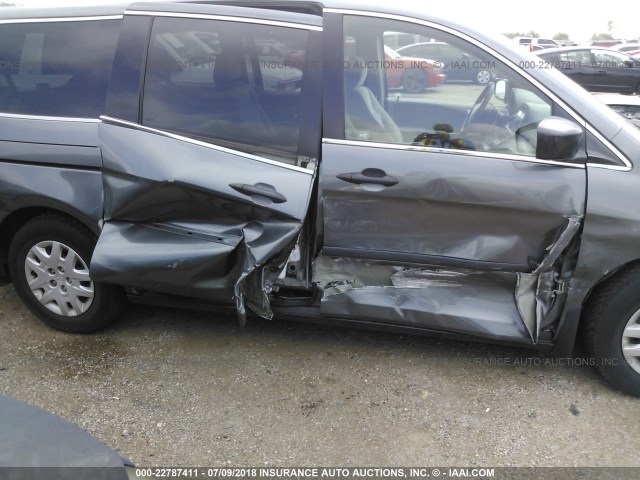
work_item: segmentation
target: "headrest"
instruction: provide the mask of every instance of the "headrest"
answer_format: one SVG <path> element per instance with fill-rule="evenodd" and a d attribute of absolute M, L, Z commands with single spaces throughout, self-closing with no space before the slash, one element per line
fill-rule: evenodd
<path fill-rule="evenodd" d="M 346 90 L 352 90 L 363 85 L 367 76 L 367 69 L 366 62 L 361 58 L 354 55 L 345 59 L 344 64 L 345 72 Z"/>
<path fill-rule="evenodd" d="M 228 53 L 223 52 L 216 56 L 213 74 L 215 86 L 227 86 L 240 83 L 248 83 L 248 76 L 246 63 L 244 55 L 238 52 Z"/>

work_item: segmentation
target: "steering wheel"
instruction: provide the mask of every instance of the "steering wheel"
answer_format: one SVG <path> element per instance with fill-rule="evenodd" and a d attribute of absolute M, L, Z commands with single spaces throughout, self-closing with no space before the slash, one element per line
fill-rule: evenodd
<path fill-rule="evenodd" d="M 485 87 L 476 100 L 462 124 L 460 131 L 463 134 L 467 133 L 468 127 L 483 113 L 495 92 L 495 82 L 491 82 L 485 86 Z"/>

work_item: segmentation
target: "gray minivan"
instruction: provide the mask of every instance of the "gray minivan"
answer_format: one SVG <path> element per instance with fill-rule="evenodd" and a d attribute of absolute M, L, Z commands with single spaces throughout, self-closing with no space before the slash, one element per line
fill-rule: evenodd
<path fill-rule="evenodd" d="M 67 332 L 92 332 L 108 325 L 128 301 L 235 310 L 241 323 L 251 314 L 480 340 L 570 355 L 577 333 L 583 334 L 594 363 L 617 389 L 640 396 L 640 162 L 640 131 L 554 69 L 544 69 L 509 42 L 433 16 L 420 9 L 408 11 L 374 3 L 228 0 L 35 10 L 4 7 L 0 13 L 0 267 L 30 309 L 47 324 Z M 386 87 L 391 74 L 429 65 L 397 65 L 384 59 L 385 42 L 401 34 L 446 43 L 492 69 L 487 85 L 446 83 L 421 94 Z"/>

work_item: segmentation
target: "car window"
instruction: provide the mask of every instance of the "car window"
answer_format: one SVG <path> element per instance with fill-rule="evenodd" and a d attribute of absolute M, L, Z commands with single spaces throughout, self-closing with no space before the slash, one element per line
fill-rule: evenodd
<path fill-rule="evenodd" d="M 118 36 L 119 20 L 97 20 L 90 21 L 6 24 L 0 26 L 0 112 L 31 115 L 88 118 L 97 118 L 104 112 L 107 88 Z"/>
<path fill-rule="evenodd" d="M 416 56 L 424 58 L 436 58 L 439 54 L 438 46 L 433 43 L 424 43 L 420 44 L 416 44 L 403 47 L 395 51 L 400 55 L 411 56 Z M 394 48 L 389 45 L 385 44 L 391 48 Z"/>
<path fill-rule="evenodd" d="M 591 65 L 591 56 L 589 50 L 575 50 L 577 51 L 562 52 L 558 55 L 561 62 L 568 62 L 568 64 L 587 65 Z"/>
<path fill-rule="evenodd" d="M 441 44 L 440 51 L 444 58 L 452 60 L 457 60 L 463 58 L 463 52 L 456 48 L 446 44 Z"/>
<path fill-rule="evenodd" d="M 594 61 L 599 68 L 626 68 L 626 62 L 630 60 L 628 56 L 624 54 L 612 51 L 599 50 L 595 49 L 597 50 L 592 50 Z"/>
<path fill-rule="evenodd" d="M 157 18 L 154 23 L 150 41 L 144 87 L 143 112 L 143 125 L 182 134 L 238 150 L 281 159 L 295 159 L 298 151 L 299 117 L 304 58 L 309 33 L 300 29 L 210 20 Z"/>
<path fill-rule="evenodd" d="M 552 103 L 549 98 L 511 69 L 479 48 L 453 35 L 431 28 L 392 20 L 346 16 L 344 22 L 345 48 L 344 90 L 345 96 L 345 140 L 419 146 L 426 146 L 452 150 L 466 150 L 535 156 L 537 123 L 551 115 Z M 465 59 L 446 65 L 436 59 L 405 57 L 386 44 L 387 32 L 401 32 L 431 38 L 455 48 Z"/>
<path fill-rule="evenodd" d="M 420 35 L 414 34 L 409 34 L 405 32 L 394 32 L 390 31 L 385 33 L 385 44 L 389 45 L 391 48 L 396 49 L 413 44 L 421 42 L 426 42 L 430 40 L 429 38 Z"/>

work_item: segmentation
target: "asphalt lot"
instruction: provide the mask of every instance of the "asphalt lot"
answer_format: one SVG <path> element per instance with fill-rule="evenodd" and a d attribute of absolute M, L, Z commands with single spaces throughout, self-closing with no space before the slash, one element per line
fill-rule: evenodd
<path fill-rule="evenodd" d="M 294 323 L 250 321 L 243 331 L 232 319 L 207 313 L 132 306 L 114 327 L 97 335 L 70 335 L 51 330 L 32 316 L 22 305 L 11 286 L 0 287 L 0 392 L 45 408 L 77 424 L 140 466 L 429 466 L 640 466 L 637 450 L 640 401 L 612 391 L 591 367 L 553 365 L 525 351 L 500 347 Z"/>

